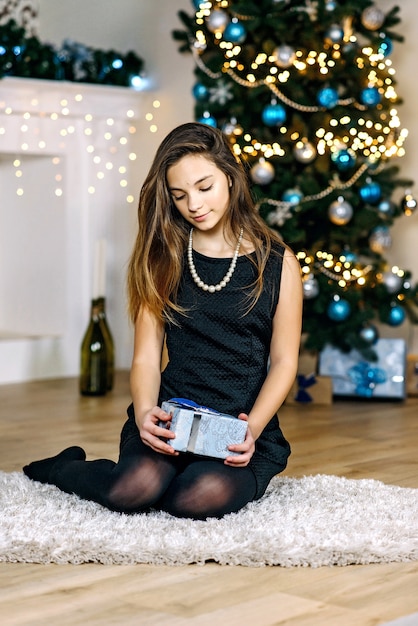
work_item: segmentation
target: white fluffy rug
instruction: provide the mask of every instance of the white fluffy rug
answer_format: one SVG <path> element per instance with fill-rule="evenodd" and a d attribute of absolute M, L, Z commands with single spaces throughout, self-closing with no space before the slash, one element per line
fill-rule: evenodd
<path fill-rule="evenodd" d="M 268 565 L 291 566 L 308 566 L 341 565 L 418 560 L 418 490 L 387 485 L 374 480 L 350 480 L 334 476 L 318 475 L 301 478 L 275 477 L 264 497 L 236 514 L 231 514 L 220 520 L 196 521 L 175 518 L 165 513 L 126 515 L 111 512 L 98 505 L 61 492 L 55 487 L 33 482 L 20 473 L 0 473 L 0 561 L 43 563 L 82 563 L 125 564 L 144 563 L 173 565 L 202 564 L 210 560 L 226 565 L 261 566 Z"/>

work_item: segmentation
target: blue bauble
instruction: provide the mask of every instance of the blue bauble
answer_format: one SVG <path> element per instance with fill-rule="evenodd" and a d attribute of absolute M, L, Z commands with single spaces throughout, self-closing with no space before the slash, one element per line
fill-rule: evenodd
<path fill-rule="evenodd" d="M 209 90 L 204 84 L 200 83 L 196 83 L 193 87 L 192 92 L 195 99 L 199 101 L 204 101 L 208 99 L 209 95 Z"/>
<path fill-rule="evenodd" d="M 330 109 L 336 106 L 338 103 L 339 98 L 337 90 L 331 87 L 324 87 L 318 92 L 317 96 L 317 100 L 320 106 Z"/>
<path fill-rule="evenodd" d="M 360 196 L 363 201 L 368 203 L 373 204 L 377 203 L 381 196 L 381 189 L 380 185 L 376 182 L 367 182 L 360 188 L 359 192 Z"/>
<path fill-rule="evenodd" d="M 340 256 L 344 256 L 346 261 L 347 262 L 352 264 L 356 262 L 357 262 L 357 256 L 354 252 L 350 251 L 343 251 L 342 255 Z"/>
<path fill-rule="evenodd" d="M 382 97 L 379 91 L 376 87 L 367 87 L 361 91 L 360 98 L 361 103 L 367 106 L 375 106 L 381 102 Z"/>
<path fill-rule="evenodd" d="M 342 171 L 348 170 L 354 166 L 356 160 L 354 154 L 347 149 L 342 149 L 336 151 L 331 154 L 331 159 L 336 165 L 339 170 Z"/>
<path fill-rule="evenodd" d="M 286 109 L 280 104 L 269 104 L 263 109 L 262 114 L 262 119 L 263 123 L 267 126 L 278 126 L 282 124 L 286 121 Z"/>
<path fill-rule="evenodd" d="M 379 334 L 377 328 L 372 324 L 370 324 L 362 328 L 359 334 L 360 336 L 367 344 L 372 345 L 376 343 L 379 338 Z"/>
<path fill-rule="evenodd" d="M 346 320 L 350 314 L 351 311 L 351 307 L 348 301 L 341 299 L 335 299 L 328 305 L 327 310 L 327 314 L 330 319 L 338 322 Z"/>
<path fill-rule="evenodd" d="M 282 196 L 282 201 L 287 202 L 295 206 L 299 204 L 303 197 L 303 195 L 301 191 L 300 190 L 295 188 L 292 188 L 285 191 Z"/>
<path fill-rule="evenodd" d="M 209 115 L 203 115 L 202 117 L 197 120 L 199 122 L 215 128 L 217 127 L 217 122 L 215 118 L 213 116 Z"/>
<path fill-rule="evenodd" d="M 339 24 L 335 23 L 330 26 L 327 30 L 325 34 L 326 39 L 327 39 L 333 43 L 339 43 L 343 40 L 344 36 L 344 30 Z"/>
<path fill-rule="evenodd" d="M 393 49 L 393 43 L 391 39 L 387 37 L 385 37 L 380 43 L 377 51 L 385 57 L 390 55 Z"/>
<path fill-rule="evenodd" d="M 394 213 L 396 208 L 395 203 L 388 199 L 382 199 L 377 206 L 378 212 L 385 216 L 392 216 Z"/>
<path fill-rule="evenodd" d="M 399 305 L 395 305 L 391 307 L 387 320 L 387 324 L 391 326 L 399 326 L 404 322 L 406 315 L 405 311 L 403 307 Z"/>
<path fill-rule="evenodd" d="M 330 12 L 335 10 L 337 6 L 336 1 L 334 0 L 326 0 L 325 6 L 325 10 L 329 11 Z"/>
<path fill-rule="evenodd" d="M 192 0 L 192 3 L 196 11 L 200 8 L 200 5 L 206 0 Z"/>
<path fill-rule="evenodd" d="M 242 43 L 245 41 L 247 33 L 245 27 L 238 21 L 233 19 L 226 27 L 223 33 L 223 39 L 230 42 L 235 43 Z"/>

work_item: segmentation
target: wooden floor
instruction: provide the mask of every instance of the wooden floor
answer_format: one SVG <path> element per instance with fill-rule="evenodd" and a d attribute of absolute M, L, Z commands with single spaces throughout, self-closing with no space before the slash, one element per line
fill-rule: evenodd
<path fill-rule="evenodd" d="M 254 568 L 221 566 L 217 565 L 175 567 L 139 565 L 135 566 L 0 564 L 0 621 L 3 626 L 130 625 L 203 626 L 217 624 L 263 626 L 281 625 L 310 626 L 368 626 L 380 624 L 418 611 L 418 562 L 363 566 L 308 568 Z M 284 407 L 281 413 L 282 427 L 292 444 L 293 452 L 286 474 L 293 476 L 323 473 L 356 478 L 372 478 L 396 485 L 418 488 L 418 399 L 408 399 L 405 403 L 338 401 L 329 406 Z M 105 398 L 81 398 L 75 380 L 59 380 L 0 386 L 0 470 L 14 471 L 30 460 L 48 455 L 76 442 L 86 448 L 91 457 L 116 457 L 119 432 L 129 400 L 127 373 L 119 373 L 115 390 Z"/>

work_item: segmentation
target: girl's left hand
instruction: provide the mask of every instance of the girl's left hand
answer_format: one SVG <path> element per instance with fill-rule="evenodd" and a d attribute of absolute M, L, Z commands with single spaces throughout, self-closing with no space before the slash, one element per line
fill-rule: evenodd
<path fill-rule="evenodd" d="M 247 466 L 255 451 L 255 440 L 248 425 L 245 441 L 241 444 L 238 444 L 227 446 L 230 451 L 238 452 L 240 454 L 227 457 L 224 461 L 226 465 L 237 467 L 243 467 Z M 244 413 L 239 413 L 238 418 L 245 421 L 248 421 L 248 415 Z"/>

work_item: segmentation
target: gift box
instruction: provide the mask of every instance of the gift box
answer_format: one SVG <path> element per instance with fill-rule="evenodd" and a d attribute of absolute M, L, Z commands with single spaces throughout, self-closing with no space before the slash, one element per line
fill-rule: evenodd
<path fill-rule="evenodd" d="M 315 404 L 328 405 L 332 403 L 332 379 L 327 376 L 318 376 L 313 373 L 308 375 L 302 374 L 298 374 L 294 383 L 285 401 L 285 405 Z"/>
<path fill-rule="evenodd" d="M 337 348 L 328 345 L 321 352 L 319 358 L 319 374 L 332 377 L 333 395 L 338 396 L 355 396 L 365 398 L 405 399 L 406 390 L 406 342 L 401 339 L 379 339 L 373 347 L 377 357 L 377 361 L 366 361 L 358 351 L 353 350 L 348 353 L 344 353 Z"/>
<path fill-rule="evenodd" d="M 407 363 L 406 386 L 406 391 L 408 396 L 418 396 L 418 355 L 411 354 L 407 356 Z"/>
<path fill-rule="evenodd" d="M 171 415 L 172 420 L 168 424 L 170 430 L 176 434 L 175 439 L 170 439 L 166 442 L 179 452 L 189 452 L 200 455 L 220 458 L 240 454 L 228 450 L 229 445 L 242 443 L 245 439 L 247 428 L 247 422 L 231 415 L 221 413 L 213 409 L 207 408 L 185 399 L 174 398 L 168 401 L 163 402 L 161 408 L 167 413 Z M 167 422 L 159 422 L 160 426 L 167 427 Z"/>

